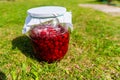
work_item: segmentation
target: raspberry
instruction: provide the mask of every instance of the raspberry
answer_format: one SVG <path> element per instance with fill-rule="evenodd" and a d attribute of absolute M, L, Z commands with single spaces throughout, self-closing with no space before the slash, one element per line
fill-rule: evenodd
<path fill-rule="evenodd" d="M 49 25 L 49 26 L 42 25 L 38 25 L 33 28 L 31 30 L 29 35 L 30 35 L 32 42 L 32 44 L 34 51 L 35 54 L 34 54 L 36 58 L 40 59 L 38 60 L 46 61 L 50 63 L 50 62 L 54 62 L 54 61 L 62 59 L 66 53 L 68 49 L 69 39 L 69 32 L 64 29 L 65 28 L 60 25 L 56 26 L 58 27 L 53 27 Z"/>
<path fill-rule="evenodd" d="M 46 36 L 46 32 L 44 31 L 42 31 L 38 34 L 40 34 L 40 36 Z"/>

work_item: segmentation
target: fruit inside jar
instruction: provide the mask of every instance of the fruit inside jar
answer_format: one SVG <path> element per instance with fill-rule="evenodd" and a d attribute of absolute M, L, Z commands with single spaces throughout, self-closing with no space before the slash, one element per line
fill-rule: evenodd
<path fill-rule="evenodd" d="M 61 60 L 64 56 L 66 53 L 68 49 L 69 39 L 69 32 L 67 27 L 63 26 L 61 26 L 60 24 L 58 25 L 55 27 L 54 27 L 50 25 L 39 25 L 35 26 L 31 29 L 29 34 L 32 42 L 33 50 L 34 48 L 35 57 L 42 61 L 46 61 L 50 63 L 56 61 Z"/>

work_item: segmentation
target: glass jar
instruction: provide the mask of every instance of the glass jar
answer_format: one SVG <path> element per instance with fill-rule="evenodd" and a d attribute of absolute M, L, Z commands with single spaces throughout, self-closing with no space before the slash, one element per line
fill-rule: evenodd
<path fill-rule="evenodd" d="M 66 10 L 65 8 L 61 7 L 51 6 L 47 6 L 49 7 L 41 7 L 44 9 L 39 8 L 35 8 L 28 10 L 29 15 L 30 15 L 29 17 L 33 16 L 32 17 L 33 20 L 27 20 L 29 21 L 28 25 L 32 23 L 33 24 L 29 26 L 25 26 L 28 27 L 25 29 L 30 28 L 26 31 L 28 31 L 28 35 L 31 40 L 34 52 L 35 57 L 40 60 L 43 61 L 50 62 L 48 63 L 52 62 L 57 61 L 62 59 L 67 52 L 68 48 L 70 33 L 69 29 L 70 30 L 68 25 L 70 24 L 68 23 L 64 23 L 66 22 L 62 20 L 65 18 L 63 14 L 65 14 Z M 39 17 L 38 18 L 38 14 L 35 14 L 36 11 L 42 13 L 39 13 Z M 32 12 L 32 16 L 31 14 Z"/>

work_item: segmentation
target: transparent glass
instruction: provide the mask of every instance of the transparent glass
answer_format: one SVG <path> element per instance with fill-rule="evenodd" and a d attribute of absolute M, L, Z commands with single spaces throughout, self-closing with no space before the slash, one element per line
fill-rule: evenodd
<path fill-rule="evenodd" d="M 66 53 L 68 49 L 69 39 L 70 34 L 68 28 L 69 27 L 64 24 L 58 23 L 60 22 L 55 19 L 52 19 L 52 20 L 42 23 L 41 24 L 32 26 L 31 30 L 29 32 L 29 36 L 31 40 L 34 51 L 34 53 L 35 57 L 39 59 L 41 61 L 46 61 L 50 63 L 56 61 L 61 60 L 64 56 Z"/>

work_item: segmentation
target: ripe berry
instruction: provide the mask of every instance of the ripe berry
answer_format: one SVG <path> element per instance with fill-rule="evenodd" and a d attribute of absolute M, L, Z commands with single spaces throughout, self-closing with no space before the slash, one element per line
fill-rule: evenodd
<path fill-rule="evenodd" d="M 59 25 L 55 27 L 42 25 L 38 25 L 36 26 L 30 30 L 30 34 L 29 34 L 31 38 L 32 44 L 35 54 L 34 53 L 35 57 L 36 57 L 40 60 L 50 62 L 48 63 L 53 62 L 54 62 L 54 61 L 62 59 L 66 53 L 68 49 L 69 39 L 69 33 L 66 29 L 65 30 L 63 26 Z"/>

